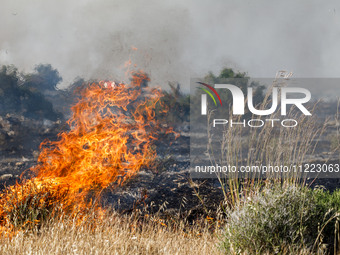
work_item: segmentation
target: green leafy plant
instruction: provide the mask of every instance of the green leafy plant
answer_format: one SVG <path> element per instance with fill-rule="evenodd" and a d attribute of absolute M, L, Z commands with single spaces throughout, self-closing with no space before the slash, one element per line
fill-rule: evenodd
<path fill-rule="evenodd" d="M 340 204 L 340 189 L 333 192 L 317 188 L 313 190 L 304 186 L 283 184 L 283 185 L 274 184 L 276 185 L 268 185 L 251 196 L 244 196 L 240 198 L 240 202 L 234 209 L 230 209 L 226 212 L 228 216 L 224 235 L 222 245 L 223 250 L 227 253 L 235 254 L 245 252 L 252 254 L 265 252 L 286 254 L 288 252 L 305 251 L 312 252 L 316 251 L 336 253 L 339 249 L 338 244 L 339 240 Z"/>
<path fill-rule="evenodd" d="M 318 234 L 318 221 L 320 217 L 317 210 L 315 198 L 310 190 L 292 185 L 284 187 L 276 185 L 271 188 L 267 187 L 253 195 L 251 199 L 248 197 L 243 197 L 241 203 L 233 210 L 228 212 L 229 214 L 225 231 L 225 236 L 222 245 L 223 249 L 227 252 L 236 253 L 247 252 L 250 254 L 254 254 L 266 252 L 280 252 L 288 245 L 292 248 L 304 247 L 305 248 L 311 248 Z"/>

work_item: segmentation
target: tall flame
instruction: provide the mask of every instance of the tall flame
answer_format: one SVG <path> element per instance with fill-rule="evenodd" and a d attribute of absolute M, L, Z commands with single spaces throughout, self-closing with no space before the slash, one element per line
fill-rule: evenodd
<path fill-rule="evenodd" d="M 37 178 L 54 178 L 62 185 L 67 185 L 73 192 L 85 192 L 98 188 L 102 189 L 115 182 L 120 184 L 140 170 L 142 166 L 147 166 L 154 160 L 156 155 L 155 150 L 152 146 L 152 141 L 156 139 L 156 135 L 162 127 L 155 117 L 155 109 L 163 107 L 158 104 L 162 94 L 159 89 L 144 87 L 143 83 L 149 79 L 144 73 L 140 72 L 133 75 L 130 87 L 123 84 L 115 84 L 111 82 L 104 82 L 94 83 L 80 91 L 80 100 L 72 108 L 73 115 L 68 121 L 71 131 L 60 133 L 60 139 L 54 142 L 46 141 L 41 146 L 42 150 L 38 159 L 38 165 L 32 169 L 37 174 Z"/>
<path fill-rule="evenodd" d="M 150 88 L 143 85 L 149 78 L 142 72 L 133 74 L 130 85 L 105 82 L 94 83 L 78 91 L 80 99 L 72 108 L 73 115 L 68 121 L 71 130 L 60 133 L 58 141 L 46 141 L 41 144 L 41 152 L 38 159 L 38 164 L 31 169 L 36 177 L 27 183 L 34 182 L 37 187 L 49 187 L 53 190 L 66 191 L 62 202 L 68 205 L 76 203 L 84 205 L 86 195 L 94 191 L 99 192 L 113 183 L 120 185 L 144 166 L 149 166 L 156 156 L 156 152 L 152 143 L 156 138 L 157 134 L 162 130 L 162 126 L 156 119 L 155 111 L 166 111 L 160 103 L 161 91 L 155 88 Z M 6 200 L 6 194 L 1 194 L 1 201 Z M 25 189 L 21 189 L 19 196 L 25 197 L 23 193 Z M 16 189 L 15 187 L 11 187 L 7 193 Z"/>

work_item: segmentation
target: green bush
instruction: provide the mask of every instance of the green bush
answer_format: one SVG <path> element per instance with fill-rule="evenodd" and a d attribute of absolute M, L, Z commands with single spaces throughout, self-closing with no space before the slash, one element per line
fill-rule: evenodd
<path fill-rule="evenodd" d="M 332 192 L 328 191 L 330 190 L 319 189 L 315 189 L 313 192 L 313 194 L 317 202 L 317 207 L 325 213 L 330 209 L 332 209 L 335 211 L 339 211 L 340 209 L 340 190 L 338 189 Z"/>
<path fill-rule="evenodd" d="M 240 204 L 231 211 L 229 213 L 222 246 L 226 253 L 236 253 L 247 252 L 250 254 L 256 254 L 266 252 L 274 253 L 281 252 L 289 247 L 292 249 L 298 248 L 310 249 L 313 245 L 318 234 L 318 223 L 321 216 L 318 210 L 316 198 L 310 189 L 293 186 L 288 186 L 284 188 L 276 186 L 269 188 L 265 188 L 250 198 L 243 198 Z"/>
<path fill-rule="evenodd" d="M 320 236 L 318 241 L 323 243 L 330 244 L 334 244 L 334 235 L 339 232 L 338 226 L 339 218 L 336 214 L 340 212 L 340 191 L 339 189 L 332 192 L 328 190 L 320 189 L 314 189 L 313 195 L 316 201 L 316 208 L 320 215 L 320 228 L 322 228 L 322 232 Z M 334 245 L 330 245 L 331 248 Z"/>

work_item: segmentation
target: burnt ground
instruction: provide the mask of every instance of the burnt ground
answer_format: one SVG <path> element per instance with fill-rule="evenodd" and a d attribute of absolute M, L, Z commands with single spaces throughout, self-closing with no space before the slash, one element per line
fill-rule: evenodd
<path fill-rule="evenodd" d="M 102 192 L 102 203 L 106 206 L 110 206 L 123 213 L 127 213 L 137 210 L 143 211 L 148 214 L 159 212 L 190 219 L 194 219 L 203 215 L 211 215 L 223 201 L 223 195 L 218 179 L 190 179 L 189 164 L 190 143 L 188 125 L 178 129 L 181 135 L 178 139 L 174 141 L 163 139 L 157 145 L 158 160 L 152 169 L 144 169 L 135 176 L 125 182 L 123 186 L 118 187 L 113 185 Z M 23 172 L 36 164 L 40 143 L 47 138 L 52 140 L 57 139 L 57 135 L 60 131 L 65 130 L 65 124 L 57 121 L 37 121 L 13 115 L 9 115 L 0 118 L 0 190 L 20 180 L 20 176 Z M 324 179 L 307 180 L 311 187 L 322 186 L 332 191 L 340 186 L 340 179 Z"/>
<path fill-rule="evenodd" d="M 164 212 L 173 215 L 185 214 L 186 218 L 194 218 L 199 215 L 215 211 L 223 200 L 223 194 L 217 179 L 201 179 L 191 180 L 189 172 L 189 135 L 182 133 L 182 136 L 175 141 L 171 146 L 159 145 L 162 151 L 157 152 L 160 157 L 160 162 L 157 166 L 157 171 L 147 170 L 140 171 L 138 175 L 128 181 L 124 185 L 113 190 L 108 189 L 104 193 L 103 202 L 107 204 L 112 204 L 117 211 L 128 212 L 137 209 L 143 210 L 148 213 Z"/>
<path fill-rule="evenodd" d="M 8 114 L 5 116 L 0 116 L 0 188 L 2 188 L 6 185 L 11 185 L 20 180 L 20 175 L 26 170 L 35 165 L 39 152 L 39 144 L 46 139 L 50 139 L 52 140 L 57 139 L 57 134 L 64 130 L 65 130 L 65 123 L 61 123 L 60 121 L 40 120 L 31 119 L 17 114 Z"/>
<path fill-rule="evenodd" d="M 206 214 L 210 211 L 215 211 L 218 206 L 223 199 L 223 194 L 216 179 L 200 180 L 191 180 L 189 173 L 189 136 L 187 125 L 184 130 L 180 130 L 182 135 L 176 140 L 170 139 L 162 139 L 157 146 L 158 159 L 155 165 L 152 169 L 143 169 L 135 176 L 125 182 L 123 186 L 115 186 L 113 185 L 102 192 L 102 203 L 106 206 L 110 206 L 123 213 L 128 213 L 134 210 L 140 210 L 149 213 L 160 212 L 175 215 L 184 214 L 189 218 L 194 218 L 200 214 Z M 20 175 L 29 176 L 28 169 L 36 164 L 38 153 L 39 155 L 39 144 L 46 139 L 55 140 L 59 132 L 65 129 L 65 124 L 60 122 L 42 121 L 31 120 L 17 115 L 10 115 L 0 118 L 0 190 L 21 180 Z"/>

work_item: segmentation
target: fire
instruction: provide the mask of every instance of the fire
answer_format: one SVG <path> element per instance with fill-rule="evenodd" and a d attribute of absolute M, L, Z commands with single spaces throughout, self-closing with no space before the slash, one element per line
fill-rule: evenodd
<path fill-rule="evenodd" d="M 114 86 L 104 87 L 109 82 L 101 82 L 97 84 L 92 84 L 79 93 L 81 98 L 77 104 L 72 107 L 73 115 L 68 123 L 72 130 L 60 134 L 60 140 L 55 142 L 45 142 L 42 146 L 42 150 L 38 160 L 38 165 L 32 170 L 37 174 L 37 178 L 57 178 L 61 184 L 68 185 L 72 191 L 86 191 L 96 188 L 104 188 L 114 182 L 122 183 L 127 178 L 135 174 L 143 166 L 148 166 L 156 155 L 151 141 L 156 139 L 154 135 L 160 127 L 155 118 L 155 108 L 161 96 L 160 90 L 142 88 L 141 83 L 148 78 L 143 74 L 133 76 L 132 86 L 128 87 L 122 83 Z"/>
<path fill-rule="evenodd" d="M 5 211 L 11 209 L 4 206 L 12 193 L 19 192 L 17 199 L 26 197 L 27 190 L 33 185 L 36 190 L 49 189 L 56 202 L 68 208 L 79 208 L 88 206 L 92 194 L 99 195 L 101 191 L 111 185 L 121 185 L 130 177 L 134 175 L 143 167 L 148 167 L 157 155 L 153 143 L 161 131 L 167 132 L 156 118 L 156 111 L 165 112 L 165 108 L 160 101 L 162 93 L 159 89 L 144 86 L 148 78 L 143 72 L 133 74 L 130 85 L 105 81 L 91 84 L 79 91 L 80 100 L 72 107 L 72 116 L 67 122 L 71 130 L 60 133 L 57 141 L 44 141 L 41 145 L 41 152 L 38 159 L 38 164 L 30 170 L 34 173 L 35 178 L 23 184 L 10 187 L 0 196 L 0 221 L 5 222 L 6 218 Z"/>

